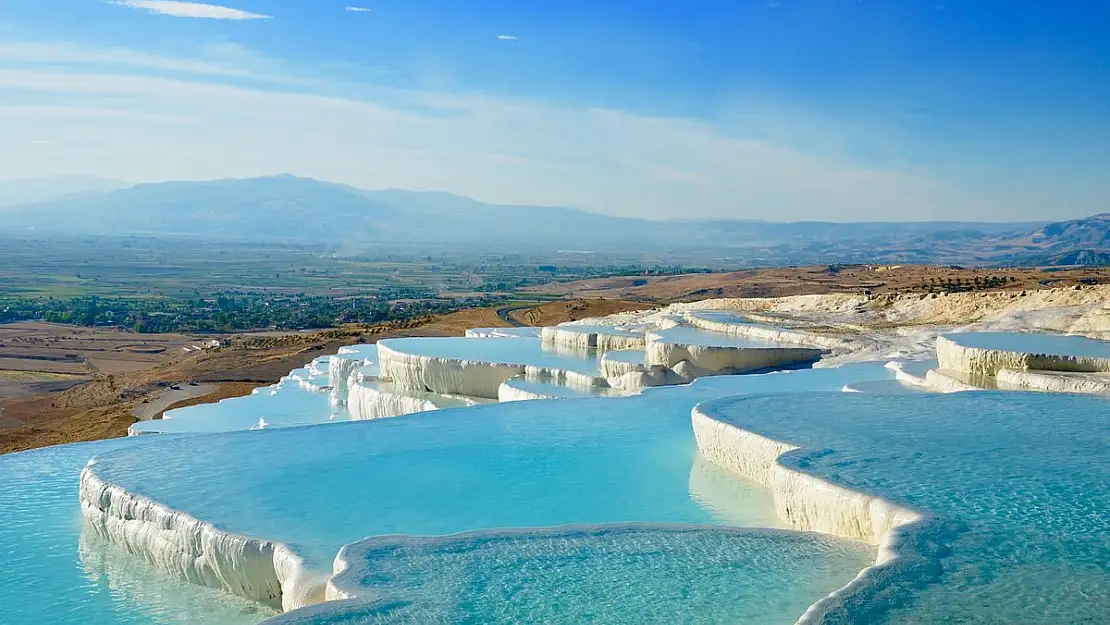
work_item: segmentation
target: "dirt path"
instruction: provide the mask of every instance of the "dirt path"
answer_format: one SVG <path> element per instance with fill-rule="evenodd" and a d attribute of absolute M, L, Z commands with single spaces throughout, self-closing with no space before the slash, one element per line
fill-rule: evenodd
<path fill-rule="evenodd" d="M 524 306 L 520 306 L 501 308 L 496 311 L 498 317 L 505 322 L 514 327 L 523 327 L 526 325 L 510 315 L 514 312 L 522 310 L 526 310 L 536 307 L 533 305 L 526 305 Z"/>
<path fill-rule="evenodd" d="M 178 390 L 167 388 L 148 401 L 139 404 L 131 410 L 131 415 L 139 420 L 149 420 L 155 418 L 170 406 L 182 401 L 205 396 L 217 390 L 217 385 L 210 383 L 202 383 L 197 385 L 181 385 Z"/>

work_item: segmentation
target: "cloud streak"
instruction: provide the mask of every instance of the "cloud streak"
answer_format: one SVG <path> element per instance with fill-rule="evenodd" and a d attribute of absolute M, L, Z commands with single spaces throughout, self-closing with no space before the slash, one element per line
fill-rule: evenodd
<path fill-rule="evenodd" d="M 56 47 L 0 47 L 0 90 L 8 95 L 0 108 L 0 177 L 34 177 L 77 172 L 141 181 L 259 176 L 287 172 L 366 187 L 451 191 L 495 203 L 571 205 L 609 213 L 643 217 L 879 220 L 992 218 L 992 206 L 1006 206 L 1009 219 L 1035 218 L 1054 206 L 1067 205 L 1070 216 L 1094 213 L 1110 188 L 1101 178 L 1012 193 L 986 179 L 971 181 L 907 166 L 864 166 L 835 144 L 823 150 L 774 138 L 774 123 L 753 116 L 726 126 L 691 118 L 670 117 L 481 94 L 410 90 L 320 80 L 309 85 L 262 84 L 207 71 L 151 75 L 148 68 L 191 66 L 204 59 L 166 58 L 118 49 L 99 52 L 116 62 L 112 68 L 64 61 L 94 51 L 65 45 Z M 47 139 L 57 139 L 66 149 L 20 149 Z M 801 128 L 817 123 L 798 110 L 788 117 Z M 19 61 L 36 55 L 58 61 L 50 66 Z M 821 129 L 836 125 L 835 120 L 821 120 Z M 290 83 L 302 77 L 288 72 Z"/>
<path fill-rule="evenodd" d="M 497 39 L 503 41 L 509 41 L 514 42 L 518 40 L 518 37 L 513 35 L 507 35 L 503 34 L 497 36 Z"/>
<path fill-rule="evenodd" d="M 345 12 L 360 13 L 367 13 L 371 11 L 371 9 L 367 7 L 349 5 L 345 7 Z"/>
<path fill-rule="evenodd" d="M 148 11 L 155 14 L 186 18 L 228 20 L 250 20 L 271 19 L 271 16 L 224 6 L 176 0 L 112 0 L 111 4 L 136 9 Z"/>

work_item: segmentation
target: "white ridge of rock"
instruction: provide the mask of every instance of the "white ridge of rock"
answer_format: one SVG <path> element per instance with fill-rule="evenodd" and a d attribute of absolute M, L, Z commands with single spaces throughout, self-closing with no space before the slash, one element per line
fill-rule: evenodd
<path fill-rule="evenodd" d="M 340 409 L 347 405 L 349 386 L 350 378 L 358 369 L 366 364 L 366 360 L 361 358 L 348 358 L 337 355 L 329 360 L 328 374 L 331 386 L 330 403 L 333 409 Z"/>
<path fill-rule="evenodd" d="M 1110 375 L 1105 374 L 1031 370 L 999 369 L 996 375 L 996 383 L 1000 389 L 1013 390 L 1089 394 L 1110 394 Z"/>
<path fill-rule="evenodd" d="M 540 338 L 542 328 L 528 327 L 491 327 L 489 328 L 472 328 L 465 331 L 464 336 L 470 338 Z"/>
<path fill-rule="evenodd" d="M 694 314 L 698 311 L 689 311 L 686 316 L 687 323 L 695 327 L 731 336 L 751 338 L 783 343 L 793 343 L 801 345 L 816 346 L 840 350 L 851 349 L 856 342 L 843 338 L 823 335 L 795 329 L 790 329 L 751 324 L 732 323 L 704 318 Z"/>
<path fill-rule="evenodd" d="M 984 381 L 982 376 L 968 376 L 968 379 L 961 379 L 961 373 L 946 370 L 932 369 L 926 373 L 924 386 L 928 391 L 942 393 L 962 392 L 983 390 L 994 386 Z M 978 386 L 971 381 L 973 377 L 979 379 L 983 384 Z"/>
<path fill-rule="evenodd" d="M 107 482 L 97 476 L 95 458 L 82 471 L 79 484 L 79 498 L 86 527 L 166 573 L 196 584 L 218 589 L 257 601 L 279 605 L 286 611 L 306 606 L 323 600 L 327 574 L 312 574 L 304 568 L 302 559 L 284 544 L 236 535 Z"/>
<path fill-rule="evenodd" d="M 350 377 L 347 409 L 351 420 L 368 420 L 393 417 L 445 408 L 476 405 L 480 402 L 472 398 L 411 391 L 405 392 L 392 390 L 391 384 L 388 391 L 379 387 L 382 380 L 356 373 Z"/>
<path fill-rule="evenodd" d="M 809 474 L 786 468 L 778 460 L 782 455 L 799 448 L 732 425 L 719 417 L 707 402 L 692 409 L 692 424 L 699 453 L 709 461 L 764 485 L 772 491 L 776 510 L 780 518 L 797 530 L 819 532 L 861 541 L 878 546 L 875 564 L 861 571 L 852 582 L 812 606 L 797 620 L 797 625 L 809 625 L 821 622 L 822 606 L 852 593 L 855 588 L 867 584 L 870 576 L 880 568 L 900 558 L 912 556 L 913 544 L 904 539 L 904 534 L 927 519 L 925 514 L 875 496 L 841 486 Z"/>
<path fill-rule="evenodd" d="M 1110 372 L 1110 358 L 1087 356 L 1073 356 L 1058 354 L 1037 354 L 1008 350 L 961 346 L 957 335 L 943 336 L 937 338 L 937 357 L 941 368 L 974 375 L 995 376 L 1002 368 L 1022 371 L 1032 369 L 1038 370 L 1094 373 L 1095 372 Z"/>
<path fill-rule="evenodd" d="M 647 335 L 647 361 L 649 365 L 673 368 L 681 362 L 686 361 L 699 370 L 712 373 L 741 373 L 817 361 L 825 352 L 823 349 L 798 347 L 794 348 L 771 347 L 763 348 L 734 347 L 688 344 L 670 340 L 650 331 Z"/>
<path fill-rule="evenodd" d="M 622 350 L 645 349 L 645 338 L 643 334 L 615 326 L 593 326 L 582 324 L 565 324 L 557 326 L 542 327 L 542 339 L 545 344 L 580 353 L 596 350 L 600 352 Z"/>
<path fill-rule="evenodd" d="M 503 382 L 521 374 L 528 380 L 545 381 L 581 389 L 609 387 L 608 381 L 604 378 L 556 368 L 408 354 L 395 350 L 384 342 L 379 344 L 378 351 L 382 377 L 390 380 L 400 389 L 415 391 L 427 391 L 448 395 L 457 395 L 493 399 L 498 399 L 498 389 Z"/>
<path fill-rule="evenodd" d="M 514 379 L 523 379 L 521 378 L 515 378 L 507 380 L 499 386 L 498 393 L 498 400 L 502 402 L 544 400 L 559 399 L 557 395 L 537 392 L 516 386 L 512 383 Z"/>
<path fill-rule="evenodd" d="M 621 377 L 629 373 L 647 371 L 651 368 L 644 362 L 617 358 L 615 358 L 611 352 L 602 355 L 599 361 L 599 368 L 603 376 L 609 379 Z M 634 350 L 637 354 L 641 354 L 640 350 Z M 619 352 L 624 350 L 613 350 L 613 352 Z"/>

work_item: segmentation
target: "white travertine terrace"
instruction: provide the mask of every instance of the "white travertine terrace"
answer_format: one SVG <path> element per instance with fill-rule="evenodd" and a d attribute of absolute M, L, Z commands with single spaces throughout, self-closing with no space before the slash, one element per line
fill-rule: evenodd
<path fill-rule="evenodd" d="M 732 336 L 803 345 L 823 347 L 833 349 L 849 349 L 855 344 L 848 339 L 799 330 L 752 324 L 732 323 L 710 319 L 697 315 L 697 310 L 687 312 L 686 320 L 691 326 Z M 758 320 L 776 321 L 772 318 L 759 316 Z M 755 321 L 756 315 L 750 315 Z"/>
<path fill-rule="evenodd" d="M 897 361 L 886 362 L 885 367 L 893 371 L 895 375 L 896 380 L 905 384 L 920 387 L 927 387 L 927 381 L 924 377 L 912 374 L 908 372 L 904 369 L 904 363 Z"/>
<path fill-rule="evenodd" d="M 497 400 L 499 388 L 503 382 L 513 377 L 522 376 L 530 380 L 550 382 L 581 389 L 609 387 L 609 382 L 604 378 L 567 370 L 547 367 L 428 356 L 400 352 L 384 344 L 379 344 L 378 349 L 382 376 L 390 380 L 401 389 L 416 391 L 427 391 L 448 395 L 463 395 Z"/>
<path fill-rule="evenodd" d="M 215 526 L 104 481 L 97 475 L 94 458 L 80 474 L 79 497 L 86 526 L 112 542 L 141 557 L 160 570 L 193 583 L 218 589 L 246 598 L 280 606 L 287 611 L 313 604 L 323 600 L 327 577 L 306 572 L 300 557 L 283 544 L 245 537 L 221 530 Z"/>
<path fill-rule="evenodd" d="M 647 333 L 647 364 L 654 366 L 672 368 L 684 361 L 702 371 L 714 373 L 741 373 L 812 362 L 817 360 L 826 352 L 822 349 L 801 347 L 795 348 L 772 347 L 764 348 L 735 347 L 689 344 L 670 340 L 656 333 L 651 332 Z"/>
<path fill-rule="evenodd" d="M 399 392 L 392 390 L 391 385 L 382 385 L 378 379 L 356 374 L 352 375 L 348 384 L 347 411 L 351 420 L 368 420 L 393 417 L 451 407 L 471 406 L 482 403 L 471 398 L 413 391 Z"/>
<path fill-rule="evenodd" d="M 347 404 L 349 389 L 349 379 L 358 369 L 366 364 L 364 359 L 347 358 L 336 356 L 330 359 L 328 363 L 328 373 L 331 387 L 330 396 L 330 401 L 333 408 L 339 408 Z"/>
<path fill-rule="evenodd" d="M 642 361 L 643 353 L 639 350 L 612 350 L 612 351 L 602 355 L 599 362 L 599 366 L 602 376 L 609 378 L 619 378 L 629 373 L 648 371 L 649 367 Z M 616 357 L 616 354 L 636 354 L 642 359 L 638 361 L 634 359 Z"/>
<path fill-rule="evenodd" d="M 1066 393 L 1099 394 L 1110 394 L 1110 375 L 1097 373 L 1083 373 L 1052 371 L 1001 369 L 996 373 L 996 383 L 999 389 Z"/>
<path fill-rule="evenodd" d="M 403 353 L 379 344 L 379 356 L 382 375 L 400 388 L 415 391 L 428 391 L 446 394 L 460 394 L 478 397 L 496 398 L 498 387 L 506 380 L 524 373 L 524 366 L 509 364 L 433 357 Z"/>
<path fill-rule="evenodd" d="M 850 489 L 784 466 L 778 461 L 781 456 L 799 448 L 737 427 L 721 419 L 709 404 L 700 404 L 692 410 L 692 425 L 699 453 L 709 461 L 764 485 L 771 490 L 779 517 L 795 529 L 825 533 L 866 542 L 878 546 L 875 564 L 861 571 L 853 582 L 812 606 L 797 620 L 797 625 L 822 623 L 825 605 L 836 602 L 864 584 L 873 570 L 907 555 L 902 533 L 926 519 L 925 514 L 872 495 Z"/>
<path fill-rule="evenodd" d="M 994 349 L 966 346 L 959 343 L 959 334 L 937 337 L 937 356 L 941 368 L 974 375 L 995 376 L 1002 369 L 1023 371 L 1032 369 L 1037 370 L 1075 372 L 1110 372 L 1110 358 L 1059 354 L 1040 354 L 1002 349 Z"/>
<path fill-rule="evenodd" d="M 541 400 L 557 399 L 556 395 L 542 393 L 520 387 L 512 384 L 512 380 L 507 380 L 499 386 L 498 393 L 498 401 L 503 402 Z"/>
<path fill-rule="evenodd" d="M 767 486 L 774 493 L 776 509 L 780 517 L 796 529 L 826 533 L 870 543 L 881 547 L 878 563 L 884 562 L 893 556 L 887 543 L 889 532 L 898 526 L 920 520 L 923 514 L 870 495 L 855 491 L 785 467 L 777 461 L 780 456 L 798 448 L 736 427 L 721 419 L 708 404 L 700 404 L 692 410 L 692 424 L 699 451 L 707 460 Z"/>
<path fill-rule="evenodd" d="M 643 333 L 628 330 L 615 326 L 597 326 L 581 324 L 564 324 L 557 326 L 543 327 L 542 332 L 543 343 L 559 348 L 581 352 L 593 349 L 602 352 L 614 350 L 641 350 L 645 348 L 645 338 Z"/>
<path fill-rule="evenodd" d="M 470 338 L 540 338 L 542 328 L 532 327 L 492 327 L 490 328 L 472 328 L 465 331 L 464 336 Z"/>

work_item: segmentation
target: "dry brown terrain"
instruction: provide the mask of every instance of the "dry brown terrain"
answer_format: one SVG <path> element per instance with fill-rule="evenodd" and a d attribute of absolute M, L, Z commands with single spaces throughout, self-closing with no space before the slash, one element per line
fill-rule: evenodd
<path fill-rule="evenodd" d="M 181 335 L 136 335 L 117 331 L 42 324 L 13 324 L 1 327 L 10 343 L 19 345 L 20 361 L 33 369 L 0 371 L 0 417 L 0 454 L 56 444 L 123 436 L 135 419 L 132 410 L 159 399 L 169 385 L 195 382 L 215 386 L 214 392 L 186 399 L 152 412 L 158 417 L 167 410 L 246 394 L 260 385 L 274 383 L 282 376 L 322 355 L 336 352 L 343 345 L 374 342 L 384 338 L 408 336 L 460 336 L 471 327 L 498 327 L 510 325 L 500 318 L 495 308 L 465 310 L 443 316 L 366 326 L 351 326 L 333 330 L 294 333 L 264 332 L 225 337 L 226 346 L 215 349 L 186 352 L 181 348 L 202 342 L 198 339 Z M 538 307 L 532 316 L 536 323 L 549 323 L 646 307 L 639 303 L 593 300 L 581 302 L 558 302 Z M 64 375 L 43 372 L 43 360 L 27 357 L 38 355 L 37 348 L 52 358 L 60 351 L 96 362 L 119 360 L 130 364 L 125 367 L 104 368 L 93 364 L 80 374 Z"/>
<path fill-rule="evenodd" d="M 553 325 L 569 321 L 576 321 L 584 318 L 604 316 L 624 312 L 648 309 L 657 306 L 648 303 L 598 298 L 594 299 L 551 302 L 533 308 L 517 310 L 510 313 L 510 317 L 522 325 L 537 326 Z"/>
<path fill-rule="evenodd" d="M 1084 281 L 1110 284 L 1110 268 L 1082 268 L 1053 271 L 1020 268 L 1004 269 L 971 269 L 912 265 L 878 266 L 859 266 L 817 266 L 763 269 L 713 274 L 688 274 L 673 276 L 636 276 L 596 279 L 567 283 L 545 285 L 534 290 L 539 293 L 579 298 L 612 298 L 665 303 L 719 297 L 774 297 L 794 295 L 832 293 L 859 293 L 870 291 L 875 294 L 917 292 L 925 292 L 930 288 L 939 288 L 949 280 L 975 285 L 977 277 L 982 285 L 990 277 L 1006 280 L 1004 286 L 992 286 L 989 290 L 1032 290 L 1057 286 L 1070 286 Z"/>

